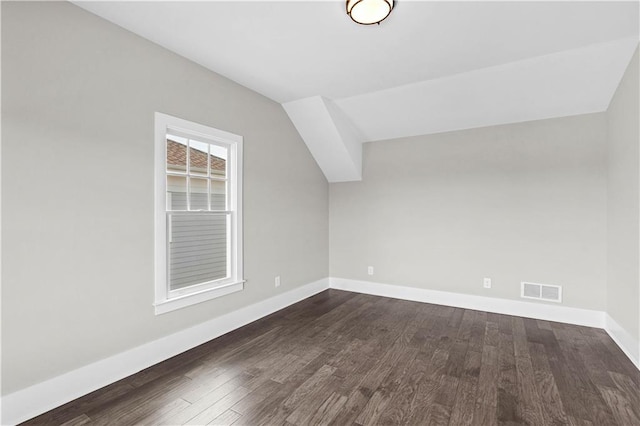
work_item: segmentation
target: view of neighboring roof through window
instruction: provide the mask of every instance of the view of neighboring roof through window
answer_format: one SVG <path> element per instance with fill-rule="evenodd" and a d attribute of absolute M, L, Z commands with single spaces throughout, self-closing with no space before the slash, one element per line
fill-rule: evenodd
<path fill-rule="evenodd" d="M 217 175 L 224 177 L 226 173 L 226 158 L 227 154 L 224 148 L 206 143 L 199 142 L 192 140 L 189 152 L 191 171 L 193 173 L 201 173 L 206 174 L 207 164 L 210 159 L 209 167 L 212 175 Z M 187 138 L 167 134 L 167 166 L 169 171 L 186 171 L 187 153 L 186 147 L 187 143 Z M 208 159 L 207 154 L 210 154 Z"/>
<path fill-rule="evenodd" d="M 227 210 L 225 196 L 227 191 L 225 181 L 227 174 L 227 161 L 228 153 L 226 148 L 216 145 L 170 134 L 167 134 L 167 168 L 168 176 L 167 183 L 168 197 L 167 210 L 203 210 L 222 211 Z M 188 180 L 181 176 L 184 174 L 191 176 Z M 187 191 L 190 195 L 187 201 L 186 195 Z M 190 166 L 187 172 L 187 164 Z"/>

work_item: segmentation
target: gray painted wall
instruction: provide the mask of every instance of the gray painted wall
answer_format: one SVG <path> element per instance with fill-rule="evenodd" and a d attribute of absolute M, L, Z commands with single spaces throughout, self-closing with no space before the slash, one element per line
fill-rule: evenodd
<path fill-rule="evenodd" d="M 299 286 L 328 276 L 328 184 L 280 105 L 66 2 L 22 3 L 2 2 L 2 232 L 2 394 L 6 394 Z M 159 316 L 153 311 L 153 120 L 155 110 L 228 131 L 244 136 L 244 215 L 246 287 L 245 291 Z M 273 285 L 274 275 L 282 276 L 282 285 L 276 290 Z"/>
<path fill-rule="evenodd" d="M 636 342 L 640 342 L 640 222 L 640 140 L 639 55 L 637 49 L 607 110 L 608 130 L 608 165 L 607 242 L 608 246 L 607 263 L 607 312 Z"/>
<path fill-rule="evenodd" d="M 605 310 L 606 250 L 606 116 L 602 113 L 368 143 L 364 145 L 363 182 L 330 184 L 330 276 L 508 299 L 519 299 L 521 281 L 563 285 L 565 306 Z M 493 289 L 483 289 L 483 277 L 493 278 Z M 374 276 L 367 276 L 368 265 L 374 266 Z"/>

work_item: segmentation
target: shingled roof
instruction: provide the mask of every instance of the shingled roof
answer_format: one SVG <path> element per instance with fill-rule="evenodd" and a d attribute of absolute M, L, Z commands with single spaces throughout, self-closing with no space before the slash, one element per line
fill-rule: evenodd
<path fill-rule="evenodd" d="M 180 143 L 167 139 L 167 163 L 171 165 L 180 166 L 184 167 L 186 163 L 186 146 Z M 191 163 L 191 167 L 197 167 L 206 170 L 207 164 L 207 153 L 201 151 L 193 148 L 190 148 L 189 154 Z M 226 167 L 226 160 L 210 154 L 211 160 L 211 167 L 212 171 L 225 171 Z"/>

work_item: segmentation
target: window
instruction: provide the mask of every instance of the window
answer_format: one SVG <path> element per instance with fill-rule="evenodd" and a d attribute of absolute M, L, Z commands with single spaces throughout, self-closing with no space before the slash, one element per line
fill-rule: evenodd
<path fill-rule="evenodd" d="M 232 293 L 243 289 L 242 256 L 242 184 L 242 137 L 226 132 L 156 112 L 155 124 L 155 313 L 159 314 Z"/>

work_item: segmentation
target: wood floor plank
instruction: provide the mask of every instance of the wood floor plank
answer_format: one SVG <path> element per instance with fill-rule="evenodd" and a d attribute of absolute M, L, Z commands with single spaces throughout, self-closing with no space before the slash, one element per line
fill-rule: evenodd
<path fill-rule="evenodd" d="M 296 408 L 301 402 L 303 400 L 323 383 L 332 376 L 336 369 L 336 368 L 326 364 L 321 367 L 307 380 L 300 386 L 296 388 L 289 398 L 285 400 L 283 405 L 286 407 Z"/>
<path fill-rule="evenodd" d="M 238 413 L 231 409 L 229 409 L 208 423 L 208 425 L 225 426 L 230 426 L 234 424 L 242 424 L 241 420 L 242 416 Z"/>
<path fill-rule="evenodd" d="M 585 406 L 585 400 L 578 396 L 581 391 L 580 379 L 575 377 L 568 367 L 568 363 L 557 340 L 554 338 L 546 341 L 544 345 L 550 369 L 553 375 L 563 406 L 568 418 L 573 419 L 575 421 L 589 420 L 588 410 Z"/>
<path fill-rule="evenodd" d="M 347 400 L 346 396 L 334 392 L 323 402 L 313 416 L 308 422 L 309 425 L 329 425 L 341 410 Z"/>
<path fill-rule="evenodd" d="M 517 375 L 515 361 L 513 337 L 511 333 L 511 321 L 509 318 L 509 333 L 505 333 L 506 329 L 505 321 L 501 321 L 501 327 L 499 349 L 499 361 L 498 381 L 497 414 L 499 422 L 504 423 L 514 422 L 517 423 L 522 421 L 518 415 L 519 410 L 518 405 Z"/>
<path fill-rule="evenodd" d="M 569 420 L 569 425 L 574 426 L 594 426 L 594 424 L 590 421 L 582 419 L 577 417 L 571 416 L 567 416 L 568 422 Z"/>
<path fill-rule="evenodd" d="M 249 389 L 242 387 L 238 387 L 205 409 L 185 423 L 188 425 L 200 425 L 207 424 L 214 420 L 250 393 Z"/>
<path fill-rule="evenodd" d="M 535 377 L 529 356 L 516 356 L 516 366 L 518 390 L 519 397 L 518 400 L 518 407 L 519 417 L 525 421 L 525 423 L 535 425 L 544 424 L 543 408 L 536 384 Z"/>
<path fill-rule="evenodd" d="M 157 408 L 145 415 L 137 419 L 135 423 L 139 425 L 156 425 L 160 423 L 164 420 L 171 417 L 177 413 L 182 411 L 191 405 L 190 403 L 181 398 L 178 398 L 170 402 Z"/>
<path fill-rule="evenodd" d="M 478 380 L 477 399 L 479 401 L 484 405 L 495 408 L 497 407 L 497 397 L 498 393 L 496 376 L 498 378 L 498 348 L 494 346 L 485 345 L 482 353 Z"/>
<path fill-rule="evenodd" d="M 332 355 L 326 352 L 323 352 L 301 369 L 289 377 L 283 384 L 284 386 L 277 392 L 267 398 L 263 403 L 258 406 L 253 408 L 251 412 L 244 415 L 243 419 L 248 425 L 285 423 L 287 418 L 297 405 L 310 391 L 318 380 L 325 380 L 321 377 L 316 377 L 311 380 L 322 368 L 330 368 L 325 365 Z M 323 376 L 330 376 L 334 370 L 329 370 Z M 298 398 L 298 402 L 292 400 L 292 398 Z"/>
<path fill-rule="evenodd" d="M 308 363 L 285 380 L 277 391 L 271 393 L 264 399 L 258 403 L 246 408 L 243 414 L 242 422 L 247 425 L 272 424 L 277 423 L 274 419 L 278 418 L 281 423 L 284 423 L 286 418 L 293 409 L 289 407 L 284 407 L 283 402 L 290 397 L 293 391 L 302 385 L 318 371 L 330 358 L 329 354 L 322 352 Z"/>
<path fill-rule="evenodd" d="M 606 402 L 611 409 L 614 417 L 618 424 L 627 425 L 640 425 L 640 417 L 636 414 L 637 410 L 637 406 L 634 407 L 624 394 L 616 389 L 601 387 L 600 392 Z"/>
<path fill-rule="evenodd" d="M 565 328 L 566 337 L 559 343 L 563 351 L 567 363 L 566 368 L 574 381 L 577 383 L 585 409 L 586 413 L 582 413 L 581 418 L 587 419 L 596 424 L 611 424 L 615 423 L 612 412 L 609 407 L 605 402 L 601 394 L 591 380 L 589 372 L 585 366 L 579 350 L 582 341 L 581 336 L 577 327 L 573 330 Z"/>
<path fill-rule="evenodd" d="M 280 370 L 271 375 L 271 379 L 279 383 L 284 383 L 290 377 L 305 366 L 312 360 L 319 356 L 324 352 L 320 349 L 315 347 L 310 347 L 306 353 L 301 356 L 297 356 L 289 362 Z"/>
<path fill-rule="evenodd" d="M 466 376 L 459 381 L 454 402 L 451 409 L 450 420 L 450 424 L 457 425 L 470 425 L 473 423 L 477 389 L 477 378 Z"/>
<path fill-rule="evenodd" d="M 199 414 L 213 405 L 232 392 L 239 388 L 253 377 L 243 373 L 237 376 L 221 385 L 214 388 L 191 403 L 191 405 L 170 417 L 159 422 L 159 424 L 173 425 L 180 424 L 184 424 L 195 417 Z"/>
<path fill-rule="evenodd" d="M 260 404 L 271 395 L 279 391 L 283 386 L 282 384 L 271 380 L 266 380 L 259 386 L 231 407 L 233 411 L 241 415 L 246 414 Z"/>
<path fill-rule="evenodd" d="M 481 325 L 476 322 L 473 324 L 478 326 L 475 331 L 482 339 L 470 344 L 465 358 L 463 374 L 459 382 L 454 403 L 453 402 L 450 419 L 451 424 L 467 425 L 471 425 L 473 421 L 478 392 L 478 382 L 482 365 L 482 354 L 476 350 L 483 350 L 482 345 L 484 334 L 482 332 L 485 328 L 483 320 Z"/>
<path fill-rule="evenodd" d="M 411 413 L 415 408 L 415 402 L 416 392 L 420 383 L 429 371 L 429 362 L 432 356 L 429 352 L 424 351 L 420 351 L 408 367 L 408 377 L 401 382 L 397 390 L 393 393 L 385 411 L 380 417 L 378 421 L 379 424 L 388 425 L 406 424 Z"/>
<path fill-rule="evenodd" d="M 457 332 L 456 339 L 465 341 L 469 343 L 472 336 L 472 330 L 474 323 L 475 315 L 475 311 L 465 309 L 463 311 L 462 318 L 458 327 L 457 328 Z"/>
<path fill-rule="evenodd" d="M 615 388 L 622 393 L 625 397 L 631 404 L 631 406 L 635 409 L 635 413 L 638 418 L 640 418 L 640 393 L 637 387 L 632 379 L 625 375 L 613 372 L 608 372 L 611 378 L 615 385 Z M 637 373 L 640 374 L 640 371 Z"/>
<path fill-rule="evenodd" d="M 544 345 L 537 343 L 529 343 L 530 352 L 534 373 L 534 377 L 543 410 L 543 414 L 546 424 L 564 424 L 568 423 L 557 386 L 552 372 L 548 362 Z"/>
<path fill-rule="evenodd" d="M 451 408 L 437 403 L 435 403 L 429 411 L 429 415 L 427 420 L 425 424 L 432 426 L 444 426 L 450 424 L 450 420 Z"/>
<path fill-rule="evenodd" d="M 484 341 L 486 328 L 486 318 L 487 316 L 485 312 L 473 311 L 473 322 L 471 328 L 471 335 L 469 339 L 469 350 L 481 353 L 484 345 Z"/>
<path fill-rule="evenodd" d="M 224 373 L 213 376 L 207 380 L 205 379 L 200 380 L 196 379 L 192 379 L 192 385 L 189 390 L 185 392 L 182 396 L 187 402 L 194 403 L 224 385 L 242 375 L 241 371 L 231 369 L 233 370 L 223 371 Z"/>
<path fill-rule="evenodd" d="M 448 352 L 444 347 L 447 342 L 441 342 L 442 346 L 434 351 L 427 371 L 424 376 L 418 383 L 418 385 L 407 421 L 408 424 L 425 424 L 430 416 L 430 411 L 434 406 L 434 402 L 436 398 L 441 377 L 444 375 L 448 358 Z"/>
<path fill-rule="evenodd" d="M 599 357 L 607 360 L 607 369 L 614 372 L 625 375 L 631 379 L 635 384 L 636 386 L 640 386 L 640 371 L 631 363 L 628 360 L 620 348 L 616 345 L 608 334 L 604 330 L 592 329 L 592 334 L 588 337 Z"/>
<path fill-rule="evenodd" d="M 332 374 L 327 379 L 310 391 L 287 417 L 285 420 L 289 423 L 302 425 L 309 424 L 310 420 L 328 398 L 335 393 L 331 390 L 338 388 L 338 384 L 343 379 Z"/>
<path fill-rule="evenodd" d="M 61 426 L 82 426 L 86 425 L 91 424 L 92 420 L 85 414 L 76 417 L 68 421 L 64 422 Z"/>
<path fill-rule="evenodd" d="M 351 392 L 343 391 L 342 393 L 348 395 L 344 410 L 336 416 L 335 424 L 350 424 L 354 422 L 372 397 L 374 392 L 382 382 L 388 372 L 390 366 L 397 363 L 401 352 L 392 347 L 383 353 L 379 360 L 361 379 L 356 381 Z M 346 378 L 345 382 L 351 378 Z"/>
<path fill-rule="evenodd" d="M 496 406 L 494 406 L 480 402 L 482 400 L 478 399 L 475 404 L 473 418 L 473 424 L 478 426 L 485 425 L 494 425 L 498 424 L 497 414 L 497 410 Z"/>
<path fill-rule="evenodd" d="M 271 421 L 273 424 L 285 422 L 295 411 L 309 400 L 313 400 L 324 388 L 323 386 L 328 382 L 332 382 L 333 374 L 336 368 L 325 364 L 317 369 L 309 378 L 293 389 L 285 399 L 281 402 L 277 408 L 277 412 L 272 415 Z M 307 416 L 308 412 L 301 409 L 295 414 L 294 418 Z"/>
<path fill-rule="evenodd" d="M 388 400 L 382 392 L 375 392 L 368 401 L 364 408 L 358 417 L 356 418 L 355 423 L 356 424 L 365 426 L 366 425 L 376 424 L 376 421 L 383 412 L 384 409 Z"/>
<path fill-rule="evenodd" d="M 406 348 L 399 341 L 399 345 L 395 347 L 399 355 L 395 364 L 389 366 L 388 372 L 378 387 L 374 392 L 370 400 L 364 408 L 356 420 L 356 423 L 363 425 L 372 424 L 376 424 L 388 404 L 391 400 L 391 396 L 395 393 L 408 374 L 412 374 L 408 367 L 413 364 L 414 360 L 418 354 L 418 350 L 414 348 Z"/>
<path fill-rule="evenodd" d="M 28 425 L 158 425 L 205 424 L 246 426 L 273 425 L 303 426 L 319 424 L 346 425 L 602 425 L 623 426 L 640 425 L 640 373 L 603 330 L 437 305 L 331 290 L 318 294 L 51 411 L 24 423 Z"/>
<path fill-rule="evenodd" d="M 214 352 L 203 357 L 201 362 L 209 364 L 211 368 L 221 367 L 226 369 L 231 366 L 235 366 L 239 362 L 263 352 L 266 347 L 273 344 L 274 340 L 282 337 L 282 326 L 267 329 L 262 335 L 251 336 L 254 338 L 245 339 L 242 344 L 234 347 L 234 349 L 226 351 L 223 350 Z"/>
<path fill-rule="evenodd" d="M 353 341 L 346 345 L 346 347 L 335 355 L 335 356 L 327 363 L 335 368 L 333 375 L 343 378 L 347 377 L 351 373 L 361 364 L 362 359 L 368 359 L 367 355 L 365 351 L 366 343 L 359 339 L 354 339 Z"/>
<path fill-rule="evenodd" d="M 551 372 L 546 371 L 536 371 L 534 375 L 541 401 L 541 406 L 543 410 L 544 422 L 546 424 L 566 424 L 568 421 L 564 411 L 559 392 L 555 383 L 555 380 Z"/>
<path fill-rule="evenodd" d="M 461 380 L 457 377 L 451 376 L 447 374 L 440 375 L 435 398 L 435 403 L 446 407 L 450 408 L 454 405 L 456 400 L 457 390 Z"/>
<path fill-rule="evenodd" d="M 607 369 L 604 361 L 597 357 L 595 353 L 588 347 L 591 345 L 580 345 L 578 348 L 585 367 L 589 374 L 589 378 L 593 384 L 597 386 L 614 387 L 616 386 Z"/>
<path fill-rule="evenodd" d="M 337 425 L 355 424 L 355 420 L 359 415 L 369 401 L 372 395 L 372 392 L 366 388 L 358 388 L 353 393 L 348 396 L 346 401 L 342 408 L 335 416 L 330 424 Z"/>
<path fill-rule="evenodd" d="M 469 345 L 469 342 L 465 340 L 460 340 L 456 339 L 453 344 L 449 352 L 449 356 L 447 362 L 446 374 L 452 377 L 456 377 L 457 378 L 461 377 L 464 371 L 464 363 Z"/>

